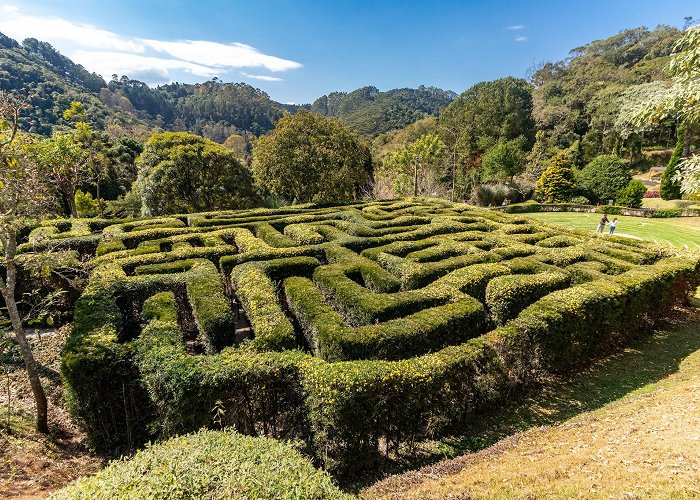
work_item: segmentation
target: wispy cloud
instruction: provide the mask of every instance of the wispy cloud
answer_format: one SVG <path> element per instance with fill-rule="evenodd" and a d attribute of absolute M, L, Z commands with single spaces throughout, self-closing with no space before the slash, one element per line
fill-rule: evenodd
<path fill-rule="evenodd" d="M 246 77 L 257 80 L 272 82 L 284 81 L 283 80 L 282 78 L 264 75 L 258 75 L 250 74 L 242 72 L 241 74 Z"/>
<path fill-rule="evenodd" d="M 516 30 L 521 30 L 525 28 L 525 25 L 521 24 L 514 24 L 516 25 L 511 25 L 506 27 L 507 30 L 515 31 Z"/>
<path fill-rule="evenodd" d="M 515 43 L 516 42 L 524 42 L 528 40 L 528 37 L 526 36 L 518 36 L 514 38 Z"/>
<path fill-rule="evenodd" d="M 251 46 L 241 43 L 228 44 L 204 40 L 157 40 L 125 36 L 114 32 L 56 17 L 45 17 L 24 13 L 17 6 L 0 3 L 0 32 L 19 40 L 30 37 L 49 42 L 68 57 L 108 79 L 113 74 L 124 75 L 145 81 L 150 84 L 164 83 L 172 80 L 173 73 L 185 73 L 208 78 L 222 75 L 232 70 L 247 68 L 259 68 L 273 72 L 282 72 L 303 67 L 298 62 L 266 54 Z M 280 81 L 278 77 L 259 75 L 245 75 L 251 78 L 266 81 Z"/>

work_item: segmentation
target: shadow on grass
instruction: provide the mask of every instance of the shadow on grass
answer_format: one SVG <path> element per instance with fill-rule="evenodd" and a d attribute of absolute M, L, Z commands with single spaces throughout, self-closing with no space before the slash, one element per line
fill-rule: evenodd
<path fill-rule="evenodd" d="M 691 354 L 700 349 L 700 310 L 696 309 L 678 310 L 677 316 L 670 322 L 652 333 L 641 335 L 623 350 L 595 363 L 587 369 L 565 377 L 549 377 L 518 399 L 506 404 L 498 410 L 476 417 L 467 433 L 424 444 L 422 456 L 393 462 L 382 471 L 383 475 L 394 474 L 428 465 L 437 461 L 484 449 L 504 438 L 533 427 L 561 423 L 579 414 L 597 409 L 636 390 L 658 381 L 677 371 L 682 361 Z M 381 471 L 360 478 L 355 478 L 354 484 L 343 485 L 351 491 L 356 491 L 378 479 Z"/>
<path fill-rule="evenodd" d="M 581 413 L 595 410 L 636 390 L 660 380 L 677 371 L 681 362 L 692 353 L 700 349 L 700 310 L 684 310 L 672 321 L 650 334 L 640 336 L 622 351 L 597 362 L 585 370 L 567 377 L 550 377 L 532 389 L 528 395 L 507 405 L 500 411 L 483 417 L 476 422 L 469 434 L 456 438 L 445 439 L 439 443 L 437 454 L 456 454 L 480 450 L 505 437 L 532 427 L 556 424 L 567 420 Z"/>

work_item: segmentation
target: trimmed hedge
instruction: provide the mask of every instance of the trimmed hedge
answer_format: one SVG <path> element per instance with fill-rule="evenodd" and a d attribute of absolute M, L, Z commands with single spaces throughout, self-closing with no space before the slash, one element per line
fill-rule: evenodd
<path fill-rule="evenodd" d="M 352 498 L 336 487 L 327 473 L 314 468 L 312 464 L 289 445 L 272 439 L 247 437 L 230 430 L 220 431 L 202 430 L 196 433 L 174 438 L 159 444 L 149 445 L 131 458 L 115 461 L 92 477 L 81 479 L 50 495 L 50 499 L 108 499 L 117 498 L 160 499 L 183 498 L 194 499 L 209 498 L 290 499 L 333 499 Z"/>
<path fill-rule="evenodd" d="M 363 204 L 347 209 L 311 209 L 266 216 L 262 210 L 192 216 L 178 234 L 155 237 L 93 259 L 91 279 L 76 308 L 74 331 L 64 353 L 62 370 L 72 413 L 84 424 L 93 445 L 105 449 L 140 445 L 147 440 L 220 425 L 211 418 L 214 405 L 223 408 L 222 424 L 246 433 L 301 439 L 319 462 L 338 473 L 374 467 L 384 454 L 410 450 L 420 440 L 462 430 L 475 418 L 545 372 L 570 370 L 637 332 L 640 326 L 656 319 L 696 284 L 700 259 L 695 255 L 667 258 L 668 251 L 617 238 L 582 238 L 583 232 L 557 230 L 525 219 L 457 204 L 407 201 Z M 236 325 L 230 322 L 229 296 L 239 303 L 253 328 L 253 340 L 222 349 Z M 273 245 L 291 224 L 318 233 L 325 241 L 289 247 Z M 201 344 L 212 338 L 206 355 L 191 347 L 194 319 Z M 489 332 L 487 310 L 499 327 Z"/>

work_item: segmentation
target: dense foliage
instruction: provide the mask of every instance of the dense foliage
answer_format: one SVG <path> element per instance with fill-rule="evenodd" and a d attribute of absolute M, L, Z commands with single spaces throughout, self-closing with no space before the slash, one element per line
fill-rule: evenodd
<path fill-rule="evenodd" d="M 646 187 L 643 182 L 635 179 L 632 179 L 626 187 L 617 191 L 615 198 L 615 202 L 617 205 L 632 208 L 640 208 L 642 205 L 643 196 L 646 191 Z"/>
<path fill-rule="evenodd" d="M 313 200 L 345 200 L 356 199 L 367 184 L 372 170 L 372 161 L 368 146 L 338 120 L 327 118 L 301 109 L 296 115 L 287 114 L 278 121 L 276 127 L 270 134 L 259 139 L 254 151 L 253 173 L 257 182 L 274 194 L 288 200 L 302 203 Z"/>
<path fill-rule="evenodd" d="M 569 155 L 565 152 L 561 152 L 554 157 L 542 174 L 537 183 L 537 187 L 543 202 L 548 203 L 560 203 L 568 201 L 572 196 L 575 190 L 574 173 Z"/>
<path fill-rule="evenodd" d="M 338 118 L 360 134 L 372 137 L 396 129 L 400 129 L 422 118 L 426 115 L 436 115 L 457 96 L 454 92 L 446 91 L 433 87 L 427 87 L 421 86 L 417 89 L 404 88 L 381 92 L 375 87 L 367 86 L 348 93 L 342 92 L 334 92 L 319 98 L 311 105 L 311 111 L 324 115 Z"/>
<path fill-rule="evenodd" d="M 635 333 L 642 321 L 652 320 L 684 298 L 697 276 L 698 256 L 668 257 L 668 250 L 616 236 L 596 237 L 485 209 L 439 201 L 362 202 L 344 206 L 308 206 L 218 212 L 124 222 L 103 220 L 69 224 L 61 220 L 36 230 L 71 249 L 80 249 L 92 270 L 88 285 L 76 305 L 73 329 L 61 361 L 70 411 L 85 427 L 94 447 L 120 450 L 159 437 L 172 436 L 205 427 L 231 426 L 243 433 L 302 439 L 318 460 L 334 470 L 348 472 L 374 467 L 383 455 L 412 453 L 419 441 L 466 428 L 473 418 L 544 372 L 567 370 Z M 213 421 L 211 409 L 222 408 Z M 23 252 L 37 248 L 25 242 Z M 233 314 L 237 306 L 246 314 Z"/>
<path fill-rule="evenodd" d="M 643 27 L 628 29 L 606 39 L 598 40 L 572 50 L 570 59 L 543 64 L 531 74 L 530 80 L 534 86 L 533 95 L 533 115 L 536 120 L 538 129 L 543 130 L 551 142 L 561 148 L 568 148 L 576 143 L 579 156 L 576 160 L 577 165 L 581 166 L 601 153 L 619 153 L 623 145 L 634 159 L 641 157 L 642 137 L 639 133 L 630 133 L 615 126 L 625 90 L 634 85 L 647 83 L 663 77 L 662 71 L 668 62 L 674 43 L 680 38 L 681 30 L 668 26 L 660 26 L 653 30 Z M 644 142 L 667 145 L 672 138 L 673 122 L 660 124 L 656 129 L 645 131 Z"/>
<path fill-rule="evenodd" d="M 289 445 L 271 439 L 246 437 L 231 431 L 203 431 L 171 439 L 162 443 L 151 445 L 136 453 L 132 458 L 115 461 L 94 476 L 79 480 L 51 495 L 51 499 L 106 499 L 110 498 L 159 499 L 181 498 L 194 499 L 202 498 L 295 499 L 338 499 L 347 497 L 334 486 L 328 474 L 318 470 Z"/>
<path fill-rule="evenodd" d="M 225 208 L 244 208 L 255 206 L 259 201 L 253 189 L 251 176 L 247 169 L 241 164 L 232 151 L 218 144 L 193 134 L 168 132 L 154 135 L 145 143 L 143 152 L 138 158 L 136 165 L 138 169 L 138 187 L 141 193 L 144 208 L 149 213 L 156 215 L 171 213 L 214 210 Z"/>
<path fill-rule="evenodd" d="M 616 195 L 617 191 L 626 187 L 630 180 L 630 176 L 627 170 L 626 164 L 619 158 L 613 155 L 602 155 L 589 162 L 576 176 L 576 185 L 581 194 L 590 200 L 595 203 L 608 203 L 608 200 L 614 200 Z"/>
<path fill-rule="evenodd" d="M 521 162 L 521 156 L 532 147 L 535 137 L 535 126 L 532 116 L 532 88 L 525 80 L 508 77 L 490 82 L 481 82 L 466 90 L 444 110 L 440 117 L 439 129 L 440 137 L 453 153 L 454 160 L 457 164 L 459 189 L 461 197 L 468 197 L 471 190 L 480 179 L 479 167 L 484 153 L 495 147 L 499 148 L 493 155 L 499 155 L 503 152 L 512 157 L 511 149 L 521 148 L 523 152 L 515 152 L 515 160 L 518 169 L 525 166 Z M 504 172 L 505 176 L 509 176 L 514 162 L 508 159 L 509 167 L 498 168 Z"/>

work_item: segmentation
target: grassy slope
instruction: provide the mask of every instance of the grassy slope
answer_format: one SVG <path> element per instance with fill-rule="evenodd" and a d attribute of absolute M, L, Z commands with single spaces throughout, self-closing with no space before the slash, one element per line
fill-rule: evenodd
<path fill-rule="evenodd" d="M 569 381 L 549 381 L 541 395 L 525 401 L 508 410 L 500 426 L 540 425 L 506 439 L 485 450 L 382 481 L 363 493 L 363 498 L 445 498 L 517 497 L 534 498 L 561 497 L 599 498 L 642 497 L 679 497 L 700 496 L 700 309 L 677 315 L 679 325 L 659 332 Z"/>
<path fill-rule="evenodd" d="M 687 247 L 694 250 L 700 250 L 700 217 L 689 217 L 666 219 L 656 219 L 622 216 L 617 216 L 619 220 L 616 233 L 624 234 L 661 243 L 669 243 L 681 248 Z M 528 213 L 526 216 L 545 221 L 562 225 L 566 227 L 595 230 L 601 215 L 592 213 L 552 212 Z M 610 216 L 611 221 L 614 216 Z"/>

